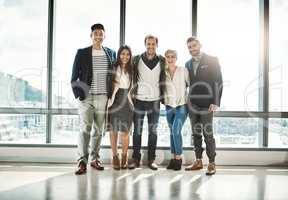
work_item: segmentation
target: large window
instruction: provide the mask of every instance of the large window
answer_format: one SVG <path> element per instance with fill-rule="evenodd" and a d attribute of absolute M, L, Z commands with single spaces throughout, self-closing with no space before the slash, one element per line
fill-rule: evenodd
<path fill-rule="evenodd" d="M 78 48 L 89 47 L 92 43 L 90 36 L 91 31 L 90 26 L 96 23 L 101 23 L 104 25 L 106 38 L 105 39 L 103 45 L 111 48 L 116 51 L 119 45 L 120 19 L 119 20 L 120 14 L 119 10 L 120 5 L 119 1 L 110 0 L 100 1 L 88 0 L 84 2 L 76 0 L 63 0 L 59 1 L 56 1 L 55 32 L 55 53 L 53 69 L 53 107 L 58 108 L 70 108 L 77 107 L 77 103 L 74 99 L 70 84 L 73 62 Z"/>
<path fill-rule="evenodd" d="M 261 133 L 262 120 L 257 118 L 225 118 L 221 117 L 223 118 L 215 118 L 214 121 L 214 126 L 215 138 L 217 147 L 258 147 L 260 146 L 262 131 Z"/>
<path fill-rule="evenodd" d="M 198 19 L 198 35 L 202 43 L 204 52 L 218 57 L 222 68 L 224 87 L 221 110 L 238 111 L 258 111 L 259 91 L 259 63 L 258 65 L 259 56 L 259 0 L 239 0 L 235 1 L 227 0 L 219 0 L 215 1 L 207 0 L 199 0 Z"/>
<path fill-rule="evenodd" d="M 33 143 L 42 144 L 46 142 L 46 119 L 45 115 L 38 115 L 34 114 L 24 115 L 20 114 L 16 114 L 14 115 L 0 115 L 0 139 L 1 143 L 29 143 L 27 144 Z"/>
<path fill-rule="evenodd" d="M 74 115 L 56 115 L 52 117 L 52 138 L 51 143 L 54 144 L 66 144 L 73 145 L 77 144 L 78 135 L 80 126 L 79 117 L 80 116 Z M 110 145 L 110 141 L 109 134 L 108 132 L 102 137 L 101 144 L 102 145 Z"/>
<path fill-rule="evenodd" d="M 79 131 L 79 125 L 80 127 L 79 121 L 79 117 L 74 115 L 57 115 L 52 117 L 52 143 L 55 144 L 77 144 L 77 138 Z"/>
<path fill-rule="evenodd" d="M 190 36 L 192 31 L 191 20 L 191 0 L 185 0 L 181 1 L 173 0 L 161 0 L 155 1 L 151 0 L 141 1 L 127 0 L 126 33 L 125 41 L 127 45 L 131 46 L 133 55 L 143 53 L 145 50 L 144 39 L 146 35 L 151 34 L 157 36 L 159 40 L 158 45 L 157 53 L 164 55 L 165 51 L 168 49 L 175 49 L 178 53 L 177 65 L 184 66 L 185 62 L 189 59 L 188 51 L 186 45 L 186 39 Z M 161 116 L 159 121 L 158 130 L 158 146 L 170 146 L 170 135 L 165 116 Z M 186 123 L 183 129 L 183 137 L 184 135 L 183 144 L 185 146 L 191 146 L 191 134 L 190 129 L 188 132 L 189 123 Z M 148 135 L 147 122 L 145 119 L 143 131 L 142 145 L 147 146 Z M 161 107 L 162 111 L 165 107 Z"/>
<path fill-rule="evenodd" d="M 48 19 L 48 0 L 32 0 L 28 1 L 21 0 L 17 1 L 0 1 L 0 53 L 0 107 L 44 107 L 46 103 L 46 93 L 47 59 L 47 27 Z"/>
<path fill-rule="evenodd" d="M 288 111 L 288 81 L 287 77 L 288 71 L 288 59 L 287 55 L 288 49 L 288 37 L 287 39 L 288 32 L 288 27 L 283 25 L 287 23 L 288 18 L 288 14 L 287 10 L 288 6 L 288 2 L 281 0 L 270 0 L 270 61 L 270 68 L 269 72 L 270 78 L 270 88 L 269 92 L 270 102 L 270 111 Z"/>
<path fill-rule="evenodd" d="M 219 114 L 214 119 L 214 131 L 217 147 L 264 147 L 268 139 L 268 147 L 279 148 L 288 148 L 287 119 L 280 116 L 287 116 L 288 106 L 288 82 L 285 76 L 288 72 L 288 60 L 286 55 L 288 51 L 288 29 L 284 26 L 288 18 L 287 10 L 288 4 L 285 0 L 269 0 L 269 16 L 262 15 L 268 6 L 266 0 L 200 0 L 196 1 L 186 0 L 136 0 L 104 0 L 98 1 L 88 0 L 84 2 L 75 0 L 13 0 L 0 0 L 0 136 L 0 143 L 33 144 L 77 144 L 77 138 L 79 130 L 79 117 L 77 113 L 77 102 L 74 98 L 70 84 L 73 63 L 77 50 L 91 45 L 90 28 L 93 23 L 101 23 L 105 26 L 106 37 L 103 44 L 117 51 L 120 41 L 120 36 L 124 36 L 126 45 L 131 46 L 133 55 L 139 54 L 145 51 L 144 39 L 146 35 L 152 34 L 160 38 L 157 53 L 162 54 L 168 49 L 175 49 L 178 53 L 177 65 L 183 66 L 187 60 L 191 58 L 187 50 L 186 41 L 192 34 L 192 29 L 196 32 L 203 46 L 202 50 L 208 54 L 218 57 L 222 70 L 224 85 L 223 95 Z M 161 105 L 161 114 L 158 127 L 158 147 L 170 147 L 170 136 L 163 105 Z M 265 45 L 269 46 L 269 74 L 264 74 L 269 76 L 269 96 L 262 79 L 266 63 L 261 58 Z M 184 148 L 193 146 L 193 139 L 189 119 L 187 119 L 182 130 Z M 147 121 L 144 121 L 142 145 L 147 146 L 148 133 L 147 126 Z M 269 24 L 269 38 L 261 37 L 265 31 L 262 19 Z M 108 132 L 102 141 L 102 145 L 110 145 Z M 192 26 L 192 3 L 197 12 L 197 19 L 193 19 Z M 264 114 L 268 114 L 274 112 L 266 123 Z M 47 77 L 52 77 L 51 85 L 47 85 Z M 269 111 L 265 104 L 266 97 L 269 103 Z M 51 69 L 47 70 L 47 63 L 51 63 Z M 120 2 L 127 7 L 120 9 Z M 120 13 L 126 18 L 120 19 Z M 120 27 L 124 28 L 120 34 Z"/>
<path fill-rule="evenodd" d="M 269 120 L 269 142 L 268 146 L 270 147 L 279 148 L 288 148 L 288 119 L 274 118 Z"/>
<path fill-rule="evenodd" d="M 178 53 L 178 65 L 184 65 L 186 60 L 189 58 L 188 51 L 186 45 L 186 40 L 191 34 L 191 0 L 181 0 L 183 1 L 175 0 L 147 0 L 143 1 L 127 0 L 126 35 L 126 44 L 131 46 L 133 55 L 145 52 L 144 40 L 145 36 L 149 34 L 157 36 L 159 40 L 158 47 L 158 53 L 163 54 L 168 49 L 175 49 Z"/>

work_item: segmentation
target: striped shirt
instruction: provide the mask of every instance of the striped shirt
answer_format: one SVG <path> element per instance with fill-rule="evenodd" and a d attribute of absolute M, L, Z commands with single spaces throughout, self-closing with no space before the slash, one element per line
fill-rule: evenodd
<path fill-rule="evenodd" d="M 91 85 L 89 93 L 97 95 L 98 94 L 107 94 L 107 84 L 106 79 L 107 81 L 108 68 L 109 62 L 104 50 L 103 49 L 99 50 L 92 49 L 92 64 L 93 76 Z"/>

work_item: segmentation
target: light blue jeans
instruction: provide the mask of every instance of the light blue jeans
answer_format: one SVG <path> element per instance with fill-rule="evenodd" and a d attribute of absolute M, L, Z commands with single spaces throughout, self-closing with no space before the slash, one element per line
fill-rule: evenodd
<path fill-rule="evenodd" d="M 170 106 L 166 106 L 166 116 L 170 131 L 170 139 L 171 153 L 177 155 L 181 155 L 183 150 L 182 149 L 182 136 L 181 131 L 187 117 L 188 113 L 187 108 L 187 104 L 179 106 L 175 108 L 174 108 Z"/>

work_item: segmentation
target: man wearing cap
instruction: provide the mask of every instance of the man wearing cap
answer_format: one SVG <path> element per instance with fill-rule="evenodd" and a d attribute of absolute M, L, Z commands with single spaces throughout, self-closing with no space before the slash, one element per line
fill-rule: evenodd
<path fill-rule="evenodd" d="M 105 120 L 107 99 L 111 97 L 112 91 L 111 77 L 112 65 L 116 58 L 116 53 L 112 49 L 101 46 L 105 37 L 105 30 L 103 25 L 98 23 L 91 26 L 91 32 L 90 36 L 92 41 L 92 46 L 87 47 L 82 49 L 78 49 L 74 62 L 72 71 L 71 84 L 75 98 L 78 99 L 80 122 L 80 130 L 78 138 L 78 164 L 75 173 L 77 175 L 86 173 L 89 154 L 88 148 L 90 142 L 90 157 L 91 161 L 90 163 L 91 167 L 97 170 L 104 170 L 104 168 L 101 164 L 99 158 L 100 158 L 99 153 L 102 135 L 105 130 Z M 90 133 L 92 129 L 91 142 L 90 141 Z"/>

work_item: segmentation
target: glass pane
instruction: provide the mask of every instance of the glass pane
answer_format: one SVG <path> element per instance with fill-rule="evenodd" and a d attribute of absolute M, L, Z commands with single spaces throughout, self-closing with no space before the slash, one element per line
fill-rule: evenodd
<path fill-rule="evenodd" d="M 46 116 L 44 115 L 31 114 L 27 115 L 18 114 L 16 115 L 10 115 L 2 114 L 4 115 L 0 115 L 0 143 L 5 143 L 38 144 L 42 144 L 46 142 Z"/>
<path fill-rule="evenodd" d="M 56 115 L 52 117 L 52 134 L 51 143 L 56 144 L 77 144 L 77 138 L 79 131 L 79 117 L 76 115 Z"/>
<path fill-rule="evenodd" d="M 274 0 L 270 2 L 270 26 L 269 24 L 270 32 L 270 81 L 269 79 L 270 86 L 269 97 L 270 107 L 270 111 L 288 111 L 288 81 L 287 77 L 288 71 L 288 60 L 287 56 L 288 48 L 288 37 L 287 39 L 288 32 L 288 28 L 283 24 L 287 24 L 288 16 L 287 7 L 288 9 L 288 2 L 281 0 Z"/>
<path fill-rule="evenodd" d="M 56 5 L 56 14 L 55 21 L 56 25 L 55 32 L 55 55 L 53 73 L 53 107 L 60 108 L 70 108 L 77 107 L 77 103 L 74 98 L 71 88 L 70 83 L 73 62 L 77 51 L 77 49 L 87 47 L 92 44 L 90 36 L 91 29 L 90 26 L 96 23 L 102 23 L 105 28 L 105 34 L 106 36 L 103 45 L 111 48 L 117 50 L 119 44 L 120 20 L 120 1 L 109 0 L 101 1 L 88 0 L 83 3 L 82 1 L 72 0 L 63 0 L 59 1 L 55 1 Z"/>
<path fill-rule="evenodd" d="M 214 118 L 214 123 L 213 123 L 216 142 L 217 147 L 258 147 L 260 142 L 262 133 L 261 132 L 262 120 L 257 118 Z M 76 115 L 57 115 L 53 116 L 52 127 L 52 143 L 57 144 L 77 144 L 77 138 L 79 131 L 79 117 Z M 170 147 L 170 133 L 166 119 L 165 114 L 160 116 L 157 132 L 158 130 L 158 138 L 157 147 Z M 188 117 L 182 129 L 183 143 L 183 147 L 189 147 L 193 146 L 192 134 L 189 119 Z M 142 139 L 142 146 L 147 146 L 148 142 L 148 130 L 147 117 L 145 117 L 143 126 Z M 102 139 L 101 145 L 106 145 L 110 146 L 109 134 L 108 131 Z M 130 136 L 130 146 L 132 146 L 132 133 Z M 205 147 L 205 143 L 203 141 L 203 147 Z"/>
<path fill-rule="evenodd" d="M 77 115 L 56 115 L 52 117 L 52 143 L 55 144 L 63 144 L 76 145 L 79 131 L 80 124 L 79 121 L 79 116 Z M 101 145 L 110 145 L 109 134 L 110 133 L 106 133 L 104 137 L 102 138 Z"/>
<path fill-rule="evenodd" d="M 47 46 L 48 8 L 48 0 L 35 0 L 25 1 L 22 0 L 18 1 L 0 1 L 0 39 L 0 92 L 0 106 L 5 107 L 44 107 L 46 102 L 46 96 Z"/>
<path fill-rule="evenodd" d="M 127 0 L 126 35 L 126 44 L 131 46 L 133 55 L 145 52 L 144 39 L 146 35 L 151 34 L 157 36 L 159 40 L 157 53 L 163 54 L 168 48 L 177 50 L 178 54 L 178 64 L 183 66 L 189 58 L 188 51 L 186 45 L 186 40 L 191 34 L 191 0 L 185 0 L 180 1 L 176 0 L 149 0 L 143 1 Z"/>
<path fill-rule="evenodd" d="M 217 147 L 259 147 L 259 142 L 261 139 L 262 134 L 261 132 L 262 120 L 257 118 L 216 118 L 215 116 L 213 123 L 213 128 Z M 158 141 L 157 146 L 166 147 L 170 147 L 170 133 L 167 122 L 165 116 L 161 116 L 159 121 L 158 130 Z M 182 129 L 183 143 L 183 147 L 189 147 L 194 146 L 193 141 L 191 127 L 189 118 L 188 117 Z M 148 134 L 147 126 L 144 121 L 142 141 L 142 145 L 147 146 L 147 142 Z M 203 139 L 203 147 L 205 147 L 204 137 Z"/>
<path fill-rule="evenodd" d="M 268 147 L 281 148 L 288 148 L 288 119 L 275 118 L 273 119 L 269 119 L 269 132 Z"/>
<path fill-rule="evenodd" d="M 220 118 L 214 118 L 214 129 L 216 142 L 216 146 L 219 147 L 259 147 L 259 144 L 262 137 L 262 119 L 254 118 L 222 118 L 218 117 Z"/>
<path fill-rule="evenodd" d="M 258 111 L 259 91 L 258 92 L 259 85 L 258 81 L 259 77 L 259 20 L 259 0 L 238 0 L 234 1 L 228 0 L 218 0 L 216 1 L 206 0 L 199 1 L 198 21 L 198 35 L 203 47 L 203 51 L 218 57 L 222 70 L 224 85 L 223 96 L 221 104 L 221 110 L 240 111 Z"/>

